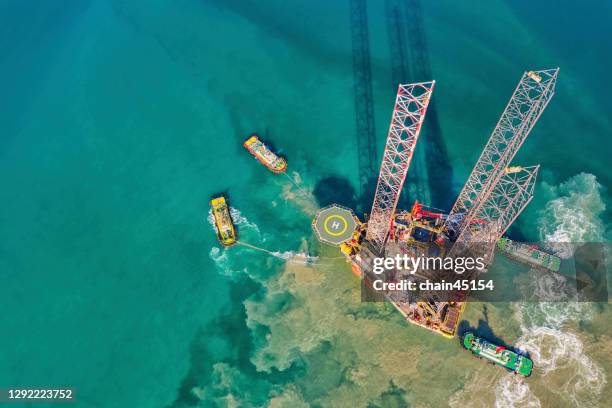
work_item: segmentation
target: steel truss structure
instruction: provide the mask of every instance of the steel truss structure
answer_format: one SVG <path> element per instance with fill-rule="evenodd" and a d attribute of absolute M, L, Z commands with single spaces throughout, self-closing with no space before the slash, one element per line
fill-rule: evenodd
<path fill-rule="evenodd" d="M 467 228 L 478 218 L 476 212 L 486 211 L 488 201 L 496 188 L 515 155 L 548 104 L 553 95 L 559 68 L 546 70 L 531 71 L 524 73 L 483 151 L 445 222 L 444 228 L 449 238 L 464 241 L 473 236 Z"/>
<path fill-rule="evenodd" d="M 491 263 L 495 245 L 500 238 L 532 199 L 539 166 L 529 167 L 512 167 L 506 170 L 486 199 L 474 208 L 475 217 L 472 221 L 460 234 L 451 251 L 451 256 L 457 256 L 469 254 L 471 256 L 483 256 L 486 264 Z"/>
<path fill-rule="evenodd" d="M 380 254 L 385 244 L 414 150 L 431 96 L 436 81 L 432 81 L 399 86 L 378 180 L 372 209 L 368 223 L 366 238 Z"/>

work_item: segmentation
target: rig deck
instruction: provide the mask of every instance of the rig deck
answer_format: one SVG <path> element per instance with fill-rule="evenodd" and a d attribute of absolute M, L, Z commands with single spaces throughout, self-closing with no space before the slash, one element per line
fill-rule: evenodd
<path fill-rule="evenodd" d="M 414 256 L 420 255 L 429 256 L 443 256 L 447 248 L 447 240 L 442 237 L 440 227 L 444 214 L 427 210 L 419 203 L 415 203 L 411 212 L 400 212 L 394 219 L 391 236 L 384 246 L 382 253 L 378 254 L 373 246 L 366 240 L 353 244 L 351 251 L 345 252 L 348 261 L 351 262 L 353 271 L 361 277 L 368 289 L 374 290 L 372 285 L 375 280 L 381 278 L 373 272 L 374 258 L 379 257 Z M 467 292 L 456 291 L 452 294 L 453 300 L 448 295 L 438 298 L 432 293 L 409 292 L 404 290 L 386 290 L 382 292 L 385 300 L 389 301 L 405 318 L 409 322 L 447 337 L 454 337 L 467 297 Z M 419 269 L 412 273 L 408 271 L 393 269 L 384 272 L 386 282 L 399 282 L 403 281 L 422 282 L 426 280 L 436 281 L 439 277 L 426 269 Z M 380 297 L 365 297 L 367 301 L 378 301 Z"/>

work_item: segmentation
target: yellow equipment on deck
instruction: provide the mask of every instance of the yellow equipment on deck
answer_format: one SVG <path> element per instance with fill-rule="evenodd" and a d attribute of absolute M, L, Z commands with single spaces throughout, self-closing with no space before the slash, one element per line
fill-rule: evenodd
<path fill-rule="evenodd" d="M 528 71 L 527 75 L 532 79 L 537 82 L 540 83 L 542 79 L 542 77 L 536 72 L 532 71 Z"/>
<path fill-rule="evenodd" d="M 523 167 L 519 166 L 508 166 L 510 167 L 506 167 L 504 171 L 506 175 L 507 174 L 511 174 L 521 172 L 523 169 Z"/>

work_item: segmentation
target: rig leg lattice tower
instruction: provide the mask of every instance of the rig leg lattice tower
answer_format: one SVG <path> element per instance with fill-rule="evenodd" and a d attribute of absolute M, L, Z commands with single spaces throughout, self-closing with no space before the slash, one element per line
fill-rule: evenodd
<path fill-rule="evenodd" d="M 480 203 L 475 210 L 475 217 L 469 225 L 463 229 L 451 250 L 451 256 L 469 255 L 474 256 L 482 256 L 486 264 L 491 264 L 496 243 L 532 199 L 539 166 L 523 167 L 516 166 L 502 176 L 491 193 L 484 202 Z"/>
<path fill-rule="evenodd" d="M 489 199 L 500 182 L 516 153 L 526 138 L 553 96 L 558 69 L 525 72 L 515 90 L 480 157 L 445 222 L 444 229 L 451 239 L 464 242 L 472 239 L 470 226 L 477 223 L 477 214 Z"/>
<path fill-rule="evenodd" d="M 379 176 L 373 204 L 368 223 L 366 238 L 380 254 L 385 244 L 414 150 L 431 96 L 435 81 L 419 83 L 399 86 Z"/>

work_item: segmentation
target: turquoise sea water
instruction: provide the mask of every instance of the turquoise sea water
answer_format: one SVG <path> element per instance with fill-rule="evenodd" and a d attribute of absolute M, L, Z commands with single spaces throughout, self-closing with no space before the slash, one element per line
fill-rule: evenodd
<path fill-rule="evenodd" d="M 356 155 L 352 55 L 348 2 L 212 1 L 25 1 L 8 0 L 0 4 L 0 261 L 1 290 L 0 386 L 71 386 L 77 389 L 78 407 L 235 406 L 285 406 L 347 404 L 393 406 L 416 401 L 427 389 L 417 380 L 410 390 L 391 384 L 389 390 L 366 396 L 340 392 L 347 376 L 336 369 L 350 360 L 365 377 L 372 368 L 340 350 L 353 350 L 338 331 L 334 336 L 298 331 L 303 312 L 317 310 L 284 277 L 285 259 L 311 241 L 310 222 L 313 208 L 284 177 L 271 175 L 242 150 L 241 140 L 256 130 L 288 158 L 291 173 L 324 204 L 336 200 L 355 207 L 359 200 Z M 445 1 L 423 4 L 423 21 L 436 88 L 434 98 L 456 190 L 462 185 L 523 70 L 561 67 L 556 95 L 516 159 L 521 163 L 543 165 L 535 199 L 518 221 L 516 233 L 531 239 L 608 240 L 610 220 L 609 169 L 612 101 L 610 6 L 597 1 L 579 8 L 564 2 L 475 2 L 469 7 L 460 2 Z M 393 102 L 384 1 L 368 3 L 375 121 L 380 156 Z M 221 250 L 207 217 L 209 197 L 222 191 L 229 196 L 242 240 L 282 253 L 276 258 L 241 247 Z M 400 334 L 417 347 L 432 342 L 438 351 L 430 361 L 442 361 L 457 352 L 454 345 L 411 327 Z M 443 378 L 448 390 L 470 393 L 470 378 Z M 345 286 L 332 293 L 341 297 L 352 285 L 341 262 L 332 271 Z M 593 354 L 587 363 L 603 367 L 595 382 L 602 382 L 611 361 Z M 543 337 L 520 340 L 545 351 L 546 325 L 538 324 Z M 545 379 L 530 391 L 547 407 Z M 312 244 L 308 253 L 335 256 Z M 511 385 L 500 383 L 499 401 Z M 601 388 L 595 399 L 611 394 L 609 388 Z M 419 149 L 428 143 L 424 132 Z M 519 336 L 506 332 L 510 342 Z"/>

